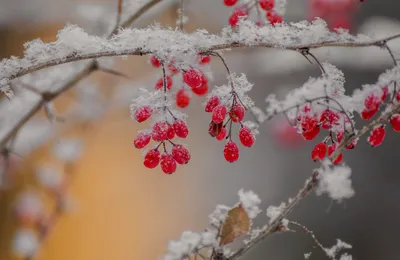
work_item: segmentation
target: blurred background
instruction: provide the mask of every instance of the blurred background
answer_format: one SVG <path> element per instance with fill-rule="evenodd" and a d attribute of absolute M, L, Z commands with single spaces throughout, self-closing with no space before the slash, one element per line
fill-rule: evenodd
<path fill-rule="evenodd" d="M 238 201 L 238 189 L 253 190 L 261 197 L 263 210 L 270 205 L 277 205 L 294 195 L 317 165 L 310 160 L 310 151 L 315 143 L 303 142 L 287 126 L 284 120 L 279 118 L 260 127 L 260 134 L 254 148 L 241 150 L 240 160 L 232 165 L 223 159 L 223 142 L 218 142 L 207 135 L 209 116 L 200 108 L 206 97 L 194 97 L 188 109 L 190 134 L 186 141 L 192 154 L 192 160 L 172 175 L 164 175 L 159 168 L 150 171 L 142 165 L 143 155 L 131 144 L 141 126 L 130 118 L 129 105 L 139 86 L 153 86 L 161 74 L 148 63 L 148 57 L 131 57 L 127 59 L 116 59 L 113 68 L 135 80 L 96 72 L 54 102 L 55 115 L 63 118 L 65 122 L 50 122 L 42 111 L 19 132 L 15 142 L 15 154 L 10 155 L 9 166 L 3 159 L 1 172 L 3 181 L 0 199 L 0 260 L 18 259 L 28 252 L 34 252 L 39 260 L 58 260 L 157 259 L 165 252 L 169 240 L 178 239 L 184 230 L 202 231 L 208 224 L 208 216 L 218 204 L 233 205 Z M 400 176 L 397 163 L 400 138 L 390 131 L 384 145 L 378 148 L 371 148 L 363 138 L 354 151 L 344 153 L 345 162 L 353 169 L 352 180 L 357 196 L 341 204 L 332 203 L 329 198 L 310 195 L 291 216 L 291 220 L 300 222 L 313 231 L 325 246 L 330 247 L 339 238 L 355 246 L 349 252 L 356 259 L 400 259 L 398 241 L 400 209 L 398 205 Z M 114 23 L 117 5 L 116 1 L 44 0 L 0 0 L 0 57 L 6 57 L 22 55 L 24 42 L 37 38 L 46 42 L 55 40 L 57 32 L 67 23 L 76 23 L 92 34 L 104 35 Z M 280 96 L 301 85 L 311 76 L 319 76 L 318 68 L 296 53 L 262 49 L 233 50 L 225 55 L 232 72 L 244 73 L 255 86 L 251 94 L 257 105 L 263 109 L 265 97 L 270 93 L 276 93 Z M 287 21 L 297 21 L 318 16 L 325 17 L 331 26 L 345 26 L 353 32 L 383 37 L 400 32 L 399 4 L 390 0 L 370 1 L 348 12 L 318 13 L 308 0 L 288 0 L 287 12 L 283 18 Z M 313 53 L 322 61 L 328 60 L 343 70 L 347 79 L 346 88 L 350 93 L 363 84 L 374 83 L 381 72 L 391 67 L 391 61 L 386 52 L 374 48 L 354 49 L 327 49 Z M 314 247 L 308 235 L 298 232 L 271 236 L 243 259 L 302 259 L 304 253 L 313 252 L 312 259 L 326 259 Z M 185 8 L 189 21 L 184 29 L 189 32 L 201 27 L 216 33 L 226 25 L 231 9 L 224 7 L 221 0 L 187 0 Z M 176 26 L 178 2 L 164 0 L 132 25 L 139 28 L 157 22 L 165 26 Z M 219 60 L 212 60 L 210 67 L 214 74 L 209 86 L 224 84 L 227 78 Z M 44 241 L 36 241 L 37 233 L 32 233 L 32 224 L 43 213 L 45 217 L 40 230 L 50 229 Z M 125 0 L 126 10 L 134 10 L 143 5 L 146 1 Z M 59 199 L 63 207 L 53 215 L 55 204 L 53 198 Z M 264 211 L 258 219 L 257 226 L 268 222 Z M 390 44 L 398 58 L 399 41 Z"/>

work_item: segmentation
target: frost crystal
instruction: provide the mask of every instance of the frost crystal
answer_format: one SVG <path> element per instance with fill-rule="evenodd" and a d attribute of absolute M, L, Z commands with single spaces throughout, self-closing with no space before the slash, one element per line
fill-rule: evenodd
<path fill-rule="evenodd" d="M 240 202 L 243 206 L 250 218 L 253 219 L 262 211 L 259 209 L 259 205 L 261 202 L 260 198 L 252 191 L 249 191 L 245 192 L 242 188 L 238 193 Z"/>
<path fill-rule="evenodd" d="M 60 159 L 66 162 L 72 162 L 78 159 L 81 155 L 83 147 L 82 143 L 80 140 L 72 139 L 65 139 L 57 142 L 57 143 L 54 147 L 54 154 Z"/>
<path fill-rule="evenodd" d="M 275 206 L 269 206 L 266 211 L 267 217 L 271 218 L 270 219 L 269 223 L 271 223 L 282 213 L 286 206 L 286 203 L 282 202 L 279 207 Z"/>
<path fill-rule="evenodd" d="M 33 231 L 21 229 L 17 231 L 13 240 L 13 249 L 16 254 L 26 257 L 33 255 L 38 248 L 39 244 L 39 243 L 38 239 L 36 235 Z"/>
<path fill-rule="evenodd" d="M 333 259 L 335 258 L 338 253 L 342 250 L 346 249 L 350 249 L 353 247 L 349 244 L 344 242 L 339 239 L 337 239 L 337 241 L 336 245 L 335 245 L 330 248 L 325 248 L 325 251 L 328 256 Z M 344 258 L 345 260 L 350 259 L 348 258 Z M 345 257 L 349 257 L 347 254 Z M 351 255 L 350 258 L 351 260 Z"/>
<path fill-rule="evenodd" d="M 352 187 L 352 183 L 350 177 L 351 173 L 351 169 L 346 165 L 332 166 L 330 159 L 326 159 L 322 161 L 321 168 L 317 169 L 319 176 L 319 180 L 318 185 L 316 190 L 316 194 L 319 195 L 327 193 L 330 198 L 339 202 L 340 203 L 343 199 L 347 199 L 352 197 L 355 193 Z"/>

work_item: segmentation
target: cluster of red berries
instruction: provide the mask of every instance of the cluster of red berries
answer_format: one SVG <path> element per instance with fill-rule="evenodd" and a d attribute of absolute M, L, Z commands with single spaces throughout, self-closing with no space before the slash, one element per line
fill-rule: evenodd
<path fill-rule="evenodd" d="M 305 140 L 312 140 L 317 136 L 321 127 L 325 129 L 330 129 L 332 125 L 336 124 L 340 118 L 339 114 L 327 109 L 322 114 L 319 121 L 314 117 L 310 117 L 307 115 L 301 119 L 302 133 Z M 336 149 L 337 145 L 343 140 L 344 135 L 343 131 L 336 133 L 336 140 L 334 137 L 334 133 L 330 132 L 329 136 L 322 142 L 319 143 L 312 149 L 311 156 L 314 161 L 321 161 L 328 153 L 328 156 L 332 155 Z M 362 119 L 369 120 L 378 112 L 381 106 L 385 101 L 388 96 L 388 87 L 384 87 L 381 94 L 376 94 L 376 92 L 372 92 L 366 96 L 364 103 L 364 107 L 360 114 Z M 376 147 L 382 144 L 386 135 L 385 124 L 380 124 L 371 131 L 367 139 L 368 143 L 373 147 Z M 393 114 L 390 119 L 390 123 L 393 130 L 400 133 L 400 114 Z M 354 140 L 349 144 L 347 144 L 346 149 L 353 149 L 358 142 Z M 340 154 L 333 163 L 336 164 L 342 162 L 342 154 Z M 396 91 L 395 98 L 396 102 L 400 102 L 400 91 Z M 327 145 L 330 140 L 331 144 Z"/>
<path fill-rule="evenodd" d="M 166 85 L 167 91 L 171 91 L 173 84 L 173 77 L 181 72 L 183 80 L 187 86 L 189 86 L 193 93 L 199 96 L 202 96 L 208 93 L 209 88 L 208 85 L 208 80 L 204 73 L 193 68 L 186 71 L 182 71 L 178 69 L 174 66 L 173 61 L 167 65 L 168 74 L 165 76 L 166 80 Z M 191 97 L 190 93 L 184 84 L 176 93 L 176 105 L 181 108 L 185 108 L 189 105 Z M 199 65 L 203 65 L 207 64 L 211 61 L 211 57 L 207 55 L 198 55 L 198 61 Z M 160 59 L 155 56 L 151 56 L 150 61 L 153 67 L 159 68 L 163 65 Z M 162 89 L 164 86 L 164 76 L 158 80 L 155 85 L 156 90 Z"/>
<path fill-rule="evenodd" d="M 256 0 L 254 5 L 254 1 L 249 1 L 245 4 L 235 7 L 229 19 L 229 24 L 233 27 L 237 26 L 238 22 L 239 22 L 240 18 L 247 19 L 250 11 L 254 8 L 260 7 L 262 10 L 266 11 L 266 17 L 269 22 L 273 25 L 277 23 L 281 23 L 283 20 L 282 16 L 276 12 L 275 7 L 275 0 Z M 224 0 L 225 5 L 230 7 L 236 5 L 238 2 L 238 0 Z M 262 22 L 258 21 L 257 24 L 262 26 Z"/>
<path fill-rule="evenodd" d="M 232 139 L 232 123 L 240 123 L 240 128 L 238 133 L 239 139 L 243 146 L 250 147 L 255 143 L 255 137 L 250 128 L 246 126 L 242 123 L 245 115 L 245 107 L 238 102 L 237 94 L 233 91 L 233 101 L 228 111 L 227 107 L 223 104 L 218 96 L 212 96 L 208 99 L 205 107 L 205 111 L 212 114 L 212 118 L 209 127 L 209 134 L 219 140 L 228 139 L 228 141 L 225 145 L 224 150 L 224 156 L 226 160 L 231 163 L 237 161 L 239 158 L 239 149 L 236 143 Z M 228 130 L 226 129 L 228 125 Z"/>
<path fill-rule="evenodd" d="M 139 149 L 145 148 L 150 143 L 151 139 L 159 143 L 157 147 L 146 152 L 144 159 L 144 166 L 151 169 L 155 168 L 160 164 L 162 171 L 166 174 L 171 174 L 176 171 L 177 164 L 187 164 L 190 159 L 190 154 L 187 148 L 182 145 L 173 143 L 172 141 L 175 136 L 182 138 L 187 138 L 189 131 L 187 125 L 183 120 L 174 119 L 172 124 L 166 121 L 159 121 L 154 124 L 151 130 L 144 130 L 139 132 L 134 141 L 135 147 Z M 147 120 L 152 114 L 152 109 L 148 106 L 144 106 L 137 109 L 134 114 L 135 118 L 139 123 Z M 168 142 L 172 145 L 172 149 L 169 154 L 166 148 L 166 142 Z M 159 149 L 163 145 L 164 152 L 161 155 Z"/>
<path fill-rule="evenodd" d="M 317 17 L 324 19 L 332 30 L 340 28 L 346 29 L 350 29 L 352 25 L 352 15 L 359 9 L 359 3 L 364 1 L 348 0 L 309 0 L 309 19 L 312 20 Z"/>

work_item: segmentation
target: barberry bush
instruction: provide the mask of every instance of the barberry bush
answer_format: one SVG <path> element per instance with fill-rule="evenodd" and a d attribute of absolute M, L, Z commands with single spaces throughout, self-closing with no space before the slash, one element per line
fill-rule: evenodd
<path fill-rule="evenodd" d="M 270 206 L 265 210 L 269 221 L 263 227 L 253 227 L 252 222 L 259 215 L 261 200 L 254 192 L 240 190 L 238 204 L 231 206 L 218 205 L 210 217 L 210 224 L 204 232 L 185 231 L 179 240 L 170 242 L 165 260 L 191 259 L 228 260 L 238 259 L 266 238 L 274 234 L 300 230 L 309 235 L 317 247 L 330 259 L 350 260 L 352 255 L 342 252 L 352 246 L 340 240 L 332 247 L 322 246 L 314 233 L 305 226 L 290 219 L 290 214 L 302 200 L 314 191 L 318 194 L 327 194 L 332 200 L 340 202 L 355 195 L 351 180 L 351 169 L 346 163 L 345 150 L 354 150 L 359 142 L 366 141 L 374 148 L 383 144 L 387 131 L 400 132 L 400 69 L 396 58 L 388 43 L 400 35 L 380 39 L 350 34 L 352 14 L 362 7 L 360 0 L 309 0 L 310 20 L 291 23 L 284 21 L 286 0 L 220 0 L 232 12 L 226 19 L 226 27 L 216 35 L 201 29 L 189 34 L 185 32 L 185 1 L 181 0 L 177 28 L 163 28 L 156 24 L 143 29 L 129 29 L 133 21 L 163 0 L 150 0 L 131 14 L 124 11 L 123 0 L 118 0 L 116 25 L 103 37 L 91 36 L 78 26 L 69 24 L 59 31 L 56 42 L 45 43 L 38 39 L 25 44 L 24 56 L 1 60 L 0 66 L 0 88 L 8 100 L 2 103 L 2 114 L 0 130 L 0 143 L 4 158 L 13 162 L 13 141 L 29 119 L 42 110 L 52 120 L 60 120 L 52 105 L 53 100 L 75 86 L 80 81 L 96 71 L 103 71 L 119 77 L 125 75 L 109 66 L 104 58 L 148 55 L 148 65 L 160 70 L 153 86 L 139 90 L 139 95 L 131 102 L 130 111 L 133 120 L 143 128 L 132 136 L 132 147 L 143 152 L 143 167 L 170 175 L 175 173 L 178 167 L 190 167 L 191 151 L 185 144 L 185 139 L 190 138 L 190 124 L 185 109 L 197 98 L 204 100 L 201 110 L 209 115 L 209 126 L 205 127 L 204 138 L 210 136 L 225 146 L 220 150 L 221 159 L 234 164 L 242 153 L 251 153 L 262 124 L 278 115 L 282 116 L 299 137 L 307 141 L 319 141 L 309 152 L 309 159 L 320 164 L 310 174 L 304 185 L 292 198 L 278 206 Z M 224 56 L 225 51 L 238 48 L 275 48 L 297 53 L 319 68 L 320 77 L 312 77 L 281 100 L 273 94 L 266 97 L 266 109 L 261 109 L 248 94 L 256 87 L 246 75 L 233 73 Z M 14 248 L 27 259 L 34 259 L 41 242 L 50 230 L 54 216 L 61 213 L 68 203 L 65 196 L 68 181 L 60 171 L 69 172 L 83 147 L 77 140 L 67 140 L 54 147 L 55 155 L 66 164 L 62 170 L 44 166 L 36 171 L 38 179 L 56 200 L 55 212 L 49 216 L 43 216 L 41 199 L 38 195 L 27 192 L 18 196 L 14 213 L 23 228 L 15 234 Z M 359 48 L 372 46 L 386 50 L 388 59 L 392 59 L 393 67 L 383 72 L 374 83 L 362 86 L 352 93 L 346 91 L 344 73 L 334 65 L 320 61 L 314 53 L 315 49 L 327 47 Z M 211 60 L 221 63 L 226 74 L 226 83 L 220 86 L 212 86 Z M 233 252 L 228 246 L 242 238 L 244 242 Z M 362 126 L 356 125 L 356 119 L 362 119 Z M 305 259 L 312 257 L 310 253 L 305 253 Z"/>

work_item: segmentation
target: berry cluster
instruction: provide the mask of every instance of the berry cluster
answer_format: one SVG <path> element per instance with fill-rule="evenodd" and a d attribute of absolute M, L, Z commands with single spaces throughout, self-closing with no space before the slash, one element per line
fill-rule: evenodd
<path fill-rule="evenodd" d="M 208 93 L 209 88 L 208 85 L 208 80 L 205 74 L 201 71 L 196 70 L 192 68 L 186 71 L 180 70 L 174 66 L 174 62 L 172 62 L 167 65 L 166 85 L 167 91 L 171 91 L 173 84 L 173 76 L 181 76 L 185 84 L 182 84 L 181 88 L 176 92 L 176 103 L 177 107 L 182 108 L 186 108 L 190 103 L 191 96 L 188 90 L 187 86 L 189 86 L 192 92 L 198 96 L 202 96 Z M 198 55 L 198 65 L 205 65 L 211 62 L 211 57 L 207 55 Z M 156 68 L 160 68 L 162 64 L 161 60 L 155 56 L 151 56 L 150 61 L 151 65 Z M 164 85 L 164 80 L 162 76 L 156 83 L 154 89 L 158 90 L 162 89 Z"/>
<path fill-rule="evenodd" d="M 249 15 L 250 11 L 257 8 L 259 21 L 257 21 L 257 25 L 263 25 L 266 17 L 269 23 L 273 25 L 277 23 L 281 23 L 283 20 L 282 16 L 275 10 L 275 0 L 256 0 L 254 1 L 249 1 L 244 4 L 235 7 L 229 18 L 229 24 L 233 27 L 237 26 L 240 19 L 246 19 Z M 238 2 L 238 0 L 224 0 L 224 4 L 230 7 L 236 5 Z M 265 18 L 259 17 L 263 10 L 265 13 Z"/>
<path fill-rule="evenodd" d="M 156 147 L 146 152 L 144 159 L 144 166 L 151 169 L 156 168 L 160 163 L 162 171 L 166 174 L 171 174 L 176 171 L 177 164 L 187 164 L 190 159 L 190 154 L 187 148 L 180 144 L 176 144 L 172 141 L 176 136 L 180 138 L 187 138 L 189 131 L 185 121 L 174 118 L 174 120 L 172 124 L 165 120 L 163 121 L 157 121 L 153 126 L 151 130 L 143 130 L 139 132 L 134 141 L 135 147 L 139 149 L 145 148 L 150 143 L 151 139 L 159 143 Z M 152 110 L 148 105 L 137 109 L 134 114 L 135 119 L 139 122 L 143 122 L 152 116 Z M 173 146 L 169 153 L 166 148 L 166 142 L 168 142 Z M 160 154 L 159 148 L 163 145 L 164 153 Z"/>
<path fill-rule="evenodd" d="M 350 29 L 352 25 L 352 15 L 359 9 L 359 3 L 364 1 L 350 0 L 309 0 L 309 19 L 312 20 L 317 17 L 324 19 L 328 24 L 332 30 L 340 28 L 346 29 Z"/>
<path fill-rule="evenodd" d="M 243 146 L 250 147 L 255 143 L 255 136 L 250 128 L 242 123 L 245 115 L 245 107 L 241 103 L 237 94 L 234 90 L 231 92 L 232 98 L 232 102 L 227 106 L 221 102 L 221 99 L 217 96 L 210 96 L 208 99 L 205 107 L 205 111 L 212 114 L 212 118 L 209 127 L 209 134 L 219 140 L 227 139 L 229 141 L 225 144 L 224 153 L 225 160 L 231 163 L 237 161 L 239 158 L 239 149 L 235 142 L 232 141 L 232 127 L 234 122 L 240 124 L 240 128 L 238 133 L 239 139 Z"/>

